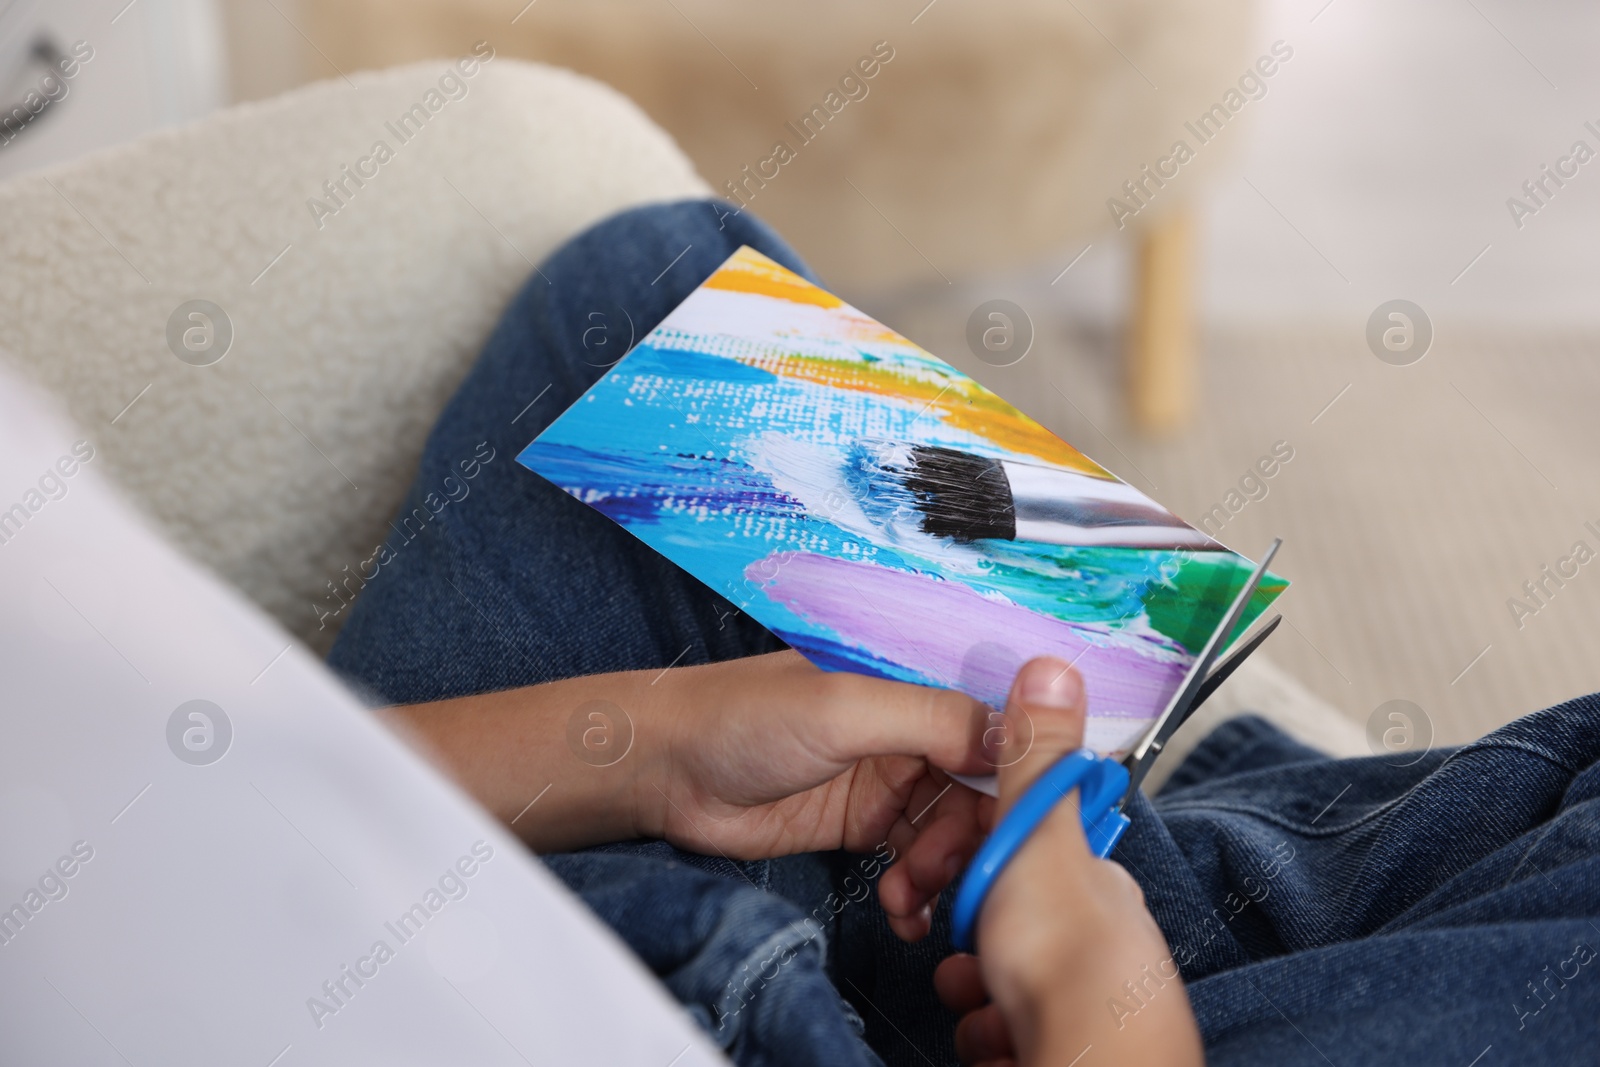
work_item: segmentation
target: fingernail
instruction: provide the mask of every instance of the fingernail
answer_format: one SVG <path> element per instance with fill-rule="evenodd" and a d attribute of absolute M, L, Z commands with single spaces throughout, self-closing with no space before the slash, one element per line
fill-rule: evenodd
<path fill-rule="evenodd" d="M 1058 660 L 1029 664 L 1020 681 L 1020 697 L 1024 704 L 1044 708 L 1065 709 L 1077 706 L 1082 698 L 1083 688 L 1081 679 L 1077 672 Z"/>

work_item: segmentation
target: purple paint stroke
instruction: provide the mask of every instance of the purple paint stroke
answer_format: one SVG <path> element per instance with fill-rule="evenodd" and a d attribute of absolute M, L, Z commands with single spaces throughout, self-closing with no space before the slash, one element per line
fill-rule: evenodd
<path fill-rule="evenodd" d="M 977 591 L 964 584 L 918 573 L 810 553 L 799 553 L 777 564 L 770 558 L 750 564 L 744 574 L 768 596 L 810 622 L 834 631 L 842 642 L 909 669 L 938 684 L 961 690 L 995 707 L 1002 707 L 1017 669 L 1030 658 L 1047 654 L 1075 663 L 1085 679 L 1091 709 L 1087 743 L 1101 751 L 1120 750 L 1160 712 L 1180 683 L 1189 663 L 1152 643 L 1151 655 L 1142 654 L 1135 645 L 1085 639 L 1084 629 Z"/>

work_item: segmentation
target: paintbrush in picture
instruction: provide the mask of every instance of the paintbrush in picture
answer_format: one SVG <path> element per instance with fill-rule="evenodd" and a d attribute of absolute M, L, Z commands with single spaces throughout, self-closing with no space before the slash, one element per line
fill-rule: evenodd
<path fill-rule="evenodd" d="M 853 446 L 845 475 L 865 513 L 892 530 L 912 525 L 924 533 L 963 542 L 990 539 L 1048 543 L 1067 546 L 1218 551 L 1228 550 L 1125 483 L 1049 465 L 990 458 L 953 448 L 865 438 Z"/>

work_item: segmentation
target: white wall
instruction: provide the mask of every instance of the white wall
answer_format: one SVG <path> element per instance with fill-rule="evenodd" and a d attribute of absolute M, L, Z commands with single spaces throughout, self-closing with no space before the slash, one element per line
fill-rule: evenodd
<path fill-rule="evenodd" d="M 1261 40 L 1285 39 L 1297 50 L 1260 103 L 1250 105 L 1256 125 L 1238 130 L 1248 140 L 1233 169 L 1207 196 L 1204 306 L 1214 319 L 1359 318 L 1390 297 L 1412 298 L 1434 317 L 1512 322 L 1557 329 L 1600 325 L 1600 157 L 1589 164 L 1518 230 L 1504 202 L 1580 138 L 1600 153 L 1600 136 L 1583 128 L 1588 119 L 1600 130 L 1600 68 L 1592 54 L 1600 35 L 1600 6 L 1569 0 L 1521 3 L 1501 0 L 1265 0 Z M 1453 281 L 1487 245 L 1490 250 L 1458 281 Z"/>

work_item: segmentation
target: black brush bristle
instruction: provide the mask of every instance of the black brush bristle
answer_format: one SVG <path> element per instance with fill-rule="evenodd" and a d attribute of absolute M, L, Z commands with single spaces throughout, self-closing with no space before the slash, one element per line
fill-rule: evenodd
<path fill-rule="evenodd" d="M 989 538 L 1014 539 L 1016 532 L 1013 498 L 1009 483 L 999 461 L 944 447 L 918 445 L 911 448 L 911 461 L 905 474 L 904 485 L 917 499 L 922 516 L 922 529 L 929 534 L 949 537 L 962 542 Z"/>

